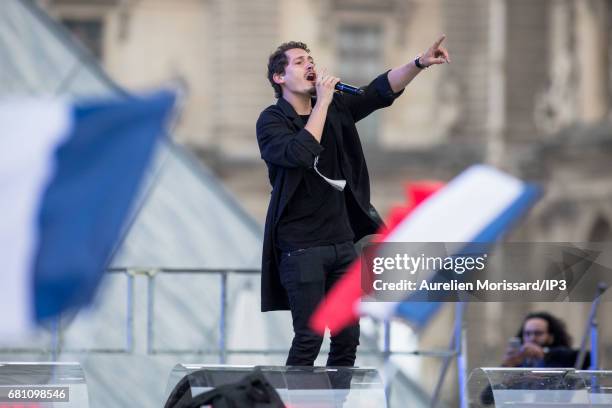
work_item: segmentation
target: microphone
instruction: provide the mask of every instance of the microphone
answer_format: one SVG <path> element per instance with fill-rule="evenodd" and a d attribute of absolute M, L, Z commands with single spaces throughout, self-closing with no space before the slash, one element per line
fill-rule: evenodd
<path fill-rule="evenodd" d="M 353 95 L 359 96 L 365 94 L 364 90 L 358 88 L 341 82 L 339 82 L 335 85 L 335 89 L 339 91 L 347 93 Z"/>

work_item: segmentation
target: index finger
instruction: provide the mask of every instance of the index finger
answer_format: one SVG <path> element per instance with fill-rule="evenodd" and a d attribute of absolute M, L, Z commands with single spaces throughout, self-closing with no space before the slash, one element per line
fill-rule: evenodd
<path fill-rule="evenodd" d="M 442 35 L 434 44 L 434 48 L 436 48 L 443 42 L 446 37 L 446 35 Z"/>

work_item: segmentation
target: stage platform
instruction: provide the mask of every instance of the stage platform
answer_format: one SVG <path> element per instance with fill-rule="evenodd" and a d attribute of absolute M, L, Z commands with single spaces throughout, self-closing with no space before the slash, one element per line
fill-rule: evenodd
<path fill-rule="evenodd" d="M 564 407 L 579 408 L 594 407 L 598 408 L 612 407 L 612 371 L 584 371 L 567 368 L 514 368 L 493 367 L 489 368 L 479 368 L 472 371 L 468 382 L 469 408 L 509 407 L 518 408 L 557 408 Z"/>
<path fill-rule="evenodd" d="M 383 382 L 377 370 L 370 368 L 291 367 L 277 366 L 235 366 L 178 364 L 171 372 L 166 390 L 167 397 L 182 378 L 188 375 L 192 396 L 208 391 L 218 386 L 238 382 L 257 368 L 277 391 L 284 403 L 293 408 L 308 407 L 376 407 L 383 408 L 387 406 Z"/>
<path fill-rule="evenodd" d="M 41 407 L 88 408 L 89 404 L 87 384 L 84 373 L 79 363 L 74 362 L 56 362 L 52 363 L 40 362 L 0 362 L 0 407 Z"/>

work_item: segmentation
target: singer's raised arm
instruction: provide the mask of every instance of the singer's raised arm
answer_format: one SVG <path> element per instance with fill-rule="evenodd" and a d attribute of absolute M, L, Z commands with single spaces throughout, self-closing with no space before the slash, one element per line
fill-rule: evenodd
<path fill-rule="evenodd" d="M 431 66 L 439 64 L 450 63 L 450 57 L 448 52 L 441 44 L 447 36 L 442 35 L 436 42 L 421 55 L 408 63 L 393 69 L 388 73 L 388 77 L 391 88 L 394 92 L 398 92 L 404 89 L 422 70 Z M 418 62 L 421 67 L 416 66 Z"/>
<path fill-rule="evenodd" d="M 402 94 L 403 90 L 395 93 L 389 83 L 388 75 L 388 71 L 378 76 L 367 86 L 362 88 L 364 91 L 364 95 L 354 95 L 348 94 L 336 95 L 336 99 L 340 104 L 344 104 L 351 114 L 353 120 L 357 122 L 364 118 L 376 110 L 390 106 L 396 98 Z"/>

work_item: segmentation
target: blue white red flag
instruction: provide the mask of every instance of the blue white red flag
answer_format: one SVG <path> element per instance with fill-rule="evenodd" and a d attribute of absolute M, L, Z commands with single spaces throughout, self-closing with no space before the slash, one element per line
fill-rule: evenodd
<path fill-rule="evenodd" d="M 169 117 L 175 98 L 172 92 L 160 92 L 146 97 L 73 103 L 61 100 L 20 100 L 0 101 L 0 232 L 0 258 L 3 264 L 0 279 L 0 338 L 24 335 L 38 323 L 85 304 L 91 300 L 103 274 L 138 191 L 140 183 Z"/>
<path fill-rule="evenodd" d="M 466 244 L 475 243 L 485 244 L 494 242 L 499 239 L 520 219 L 539 197 L 539 187 L 526 183 L 489 166 L 476 165 L 469 168 L 428 197 L 411 211 L 386 234 L 381 242 L 427 243 L 432 242 L 457 243 L 455 247 L 450 244 L 451 251 L 450 256 L 460 253 Z M 351 268 L 355 273 L 346 275 L 333 289 L 313 316 L 311 323 L 314 330 L 322 333 L 327 325 L 332 331 L 341 329 L 352 322 L 360 315 L 364 314 L 384 319 L 394 316 L 399 316 L 418 327 L 424 326 L 439 308 L 439 303 L 423 302 L 411 302 L 410 296 L 403 302 L 361 302 L 361 296 L 352 296 L 350 300 L 346 299 L 345 288 L 352 287 L 355 294 L 361 283 L 360 267 Z M 340 303 L 351 306 L 340 307 Z M 338 309 L 346 312 L 338 313 Z"/>

